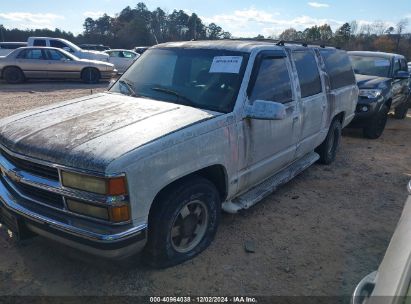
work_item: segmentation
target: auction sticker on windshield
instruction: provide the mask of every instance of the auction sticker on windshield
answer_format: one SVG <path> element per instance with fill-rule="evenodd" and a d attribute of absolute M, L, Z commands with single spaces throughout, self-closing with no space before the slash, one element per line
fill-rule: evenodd
<path fill-rule="evenodd" d="M 242 61 L 242 56 L 216 56 L 214 58 L 210 68 L 209 73 L 233 73 L 237 74 L 239 73 Z"/>

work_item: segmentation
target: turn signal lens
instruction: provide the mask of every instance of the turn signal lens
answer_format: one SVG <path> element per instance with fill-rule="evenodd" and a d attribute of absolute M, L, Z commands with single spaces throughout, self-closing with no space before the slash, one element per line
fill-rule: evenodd
<path fill-rule="evenodd" d="M 108 179 L 108 189 L 107 194 L 110 195 L 122 195 L 127 193 L 125 177 L 120 177 L 118 178 L 114 178 Z"/>
<path fill-rule="evenodd" d="M 110 209 L 110 220 L 113 222 L 121 222 L 128 221 L 130 218 L 130 213 L 129 206 L 127 205 L 122 205 L 120 206 L 112 206 Z"/>

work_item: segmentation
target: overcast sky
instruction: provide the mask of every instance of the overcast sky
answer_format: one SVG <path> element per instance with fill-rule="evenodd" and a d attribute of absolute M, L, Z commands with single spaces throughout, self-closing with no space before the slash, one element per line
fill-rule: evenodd
<path fill-rule="evenodd" d="M 301 30 L 314 25 L 330 24 L 334 30 L 346 21 L 358 20 L 360 24 L 368 23 L 378 20 L 384 21 L 389 25 L 395 25 L 400 19 L 409 18 L 411 23 L 411 0 L 380 1 L 376 0 L 312 1 L 295 0 L 281 1 L 256 0 L 252 1 L 240 0 L 231 1 L 211 0 L 175 0 L 171 1 L 161 0 L 144 1 L 150 10 L 160 7 L 168 13 L 175 9 L 183 9 L 188 13 L 195 12 L 207 23 L 214 22 L 221 26 L 235 36 L 251 37 L 258 34 L 269 35 L 281 33 L 285 29 L 291 27 Z M 104 0 L 32 1 L 14 0 L 12 1 L 2 1 L 0 8 L 0 23 L 9 28 L 58 28 L 78 34 L 83 31 L 82 25 L 86 17 L 99 17 L 104 13 L 113 16 L 127 6 L 134 7 L 140 1 L 118 0 Z M 410 25 L 407 31 L 411 30 Z"/>

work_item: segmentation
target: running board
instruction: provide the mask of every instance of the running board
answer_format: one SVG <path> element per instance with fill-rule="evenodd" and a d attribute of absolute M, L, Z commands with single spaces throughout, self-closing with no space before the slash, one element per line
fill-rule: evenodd
<path fill-rule="evenodd" d="M 252 188 L 247 192 L 232 200 L 224 202 L 222 205 L 223 210 L 229 213 L 236 213 L 240 210 L 249 208 L 254 205 L 273 192 L 281 185 L 286 183 L 313 164 L 319 159 L 319 154 L 312 152 L 307 154 L 303 157 L 296 161 L 278 173 L 270 177 L 261 183 L 256 186 Z"/>

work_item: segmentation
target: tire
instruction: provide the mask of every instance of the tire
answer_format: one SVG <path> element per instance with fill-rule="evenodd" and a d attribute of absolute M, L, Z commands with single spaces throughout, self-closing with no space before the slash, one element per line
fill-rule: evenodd
<path fill-rule="evenodd" d="M 409 99 L 406 100 L 408 101 L 406 101 L 397 107 L 395 109 L 394 114 L 394 118 L 399 119 L 405 119 L 408 111 L 409 105 Z"/>
<path fill-rule="evenodd" d="M 376 115 L 370 122 L 368 126 L 363 129 L 363 136 L 369 139 L 375 139 L 379 138 L 382 134 L 385 128 L 386 122 L 387 122 L 389 109 L 386 105 L 383 105 L 380 110 Z"/>
<path fill-rule="evenodd" d="M 3 77 L 7 83 L 12 84 L 16 84 L 24 82 L 25 78 L 24 73 L 19 68 L 15 67 L 6 67 L 3 73 Z"/>
<path fill-rule="evenodd" d="M 335 117 L 330 126 L 327 136 L 323 142 L 316 150 L 320 157 L 318 162 L 321 164 L 328 165 L 332 163 L 335 159 L 336 155 L 341 139 L 341 134 L 342 126 L 340 121 Z"/>
<path fill-rule="evenodd" d="M 82 71 L 81 76 L 81 78 L 83 82 L 88 83 L 98 83 L 98 82 L 100 79 L 100 73 L 97 69 L 93 68 L 86 68 Z"/>
<path fill-rule="evenodd" d="M 202 177 L 194 177 L 173 187 L 155 202 L 150 213 L 148 231 L 148 241 L 143 254 L 145 262 L 154 267 L 159 268 L 163 268 L 172 266 L 193 258 L 207 248 L 213 240 L 217 230 L 220 219 L 221 209 L 221 203 L 219 194 L 214 184 Z"/>

